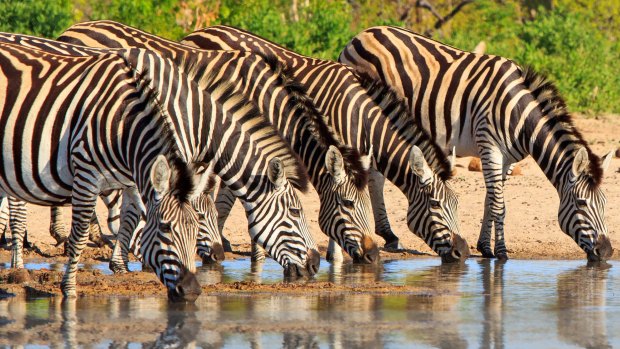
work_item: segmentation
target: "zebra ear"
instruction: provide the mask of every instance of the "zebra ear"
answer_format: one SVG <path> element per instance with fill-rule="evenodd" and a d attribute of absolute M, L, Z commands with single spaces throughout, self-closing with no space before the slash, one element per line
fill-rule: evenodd
<path fill-rule="evenodd" d="M 151 168 L 151 172 L 150 176 L 151 182 L 156 192 L 161 196 L 168 192 L 169 186 L 170 185 L 169 181 L 171 176 L 171 172 L 170 167 L 167 160 L 165 156 L 160 154 L 155 160 Z"/>
<path fill-rule="evenodd" d="M 413 172 L 416 176 L 420 177 L 421 181 L 424 182 L 428 181 L 432 176 L 432 172 L 426 161 L 422 152 L 420 148 L 416 146 L 413 146 L 410 153 L 409 160 L 410 166 Z"/>
<path fill-rule="evenodd" d="M 577 152 L 577 153 L 574 158 L 572 168 L 572 174 L 576 177 L 577 177 L 581 174 L 586 171 L 589 164 L 588 152 L 587 152 L 586 148 L 581 147 Z"/>
<path fill-rule="evenodd" d="M 603 157 L 602 166 L 603 173 L 606 173 L 611 163 L 611 161 L 613 157 L 613 150 L 611 151 Z"/>
<path fill-rule="evenodd" d="M 213 174 L 213 165 L 211 164 L 207 165 L 203 163 L 195 165 L 193 181 L 194 183 L 194 188 L 191 195 L 189 197 L 190 201 L 198 198 L 203 192 L 207 191 L 212 180 Z"/>
<path fill-rule="evenodd" d="M 286 180 L 285 170 L 282 162 L 279 158 L 275 157 L 269 161 L 268 168 L 268 177 L 273 184 L 277 187 L 283 186 Z"/>
<path fill-rule="evenodd" d="M 345 178 L 345 172 L 343 156 L 337 147 L 330 145 L 325 157 L 325 164 L 328 171 L 335 179 L 336 182 L 338 183 Z"/>
<path fill-rule="evenodd" d="M 365 155 L 361 156 L 361 160 L 362 166 L 365 170 L 369 170 L 371 165 L 373 154 L 373 147 L 371 144 L 367 155 Z"/>

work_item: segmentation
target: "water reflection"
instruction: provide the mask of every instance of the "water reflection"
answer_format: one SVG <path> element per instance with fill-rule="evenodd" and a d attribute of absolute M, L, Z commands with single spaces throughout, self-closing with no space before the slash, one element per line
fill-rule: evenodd
<path fill-rule="evenodd" d="M 483 317 L 484 317 L 480 348 L 486 349 L 493 348 L 501 349 L 504 348 L 504 331 L 503 327 L 504 303 L 503 299 L 504 293 L 504 266 L 506 261 L 483 259 L 478 261 L 481 271 L 481 275 L 483 287 Z"/>
<path fill-rule="evenodd" d="M 581 266 L 578 262 L 547 262 L 475 260 L 463 265 L 442 265 L 433 260 L 420 261 L 396 261 L 377 266 L 332 265 L 319 279 L 339 284 L 360 285 L 383 281 L 419 286 L 420 292 L 376 294 L 350 292 L 325 294 L 292 294 L 265 293 L 249 295 L 203 294 L 193 307 L 179 307 L 167 303 L 164 298 L 82 298 L 68 302 L 55 298 L 29 299 L 11 298 L 0 301 L 0 348 L 39 345 L 52 347 L 133 348 L 355 348 L 404 347 L 462 348 L 473 347 L 487 348 L 520 347 L 523 333 L 534 336 L 538 347 L 559 347 L 566 343 L 587 348 L 610 348 L 618 345 L 617 333 L 607 330 L 607 322 L 616 323 L 620 316 L 620 303 L 610 292 L 618 289 L 618 271 L 614 268 Z M 205 266 L 198 269 L 198 277 L 202 284 L 248 280 L 259 282 L 259 277 L 270 279 L 271 264 L 260 263 L 237 274 L 226 267 Z"/>
<path fill-rule="evenodd" d="M 610 265 L 605 263 L 579 267 L 573 270 L 561 273 L 557 278 L 557 330 L 560 338 L 564 341 L 585 348 L 612 348 L 607 335 L 606 297 L 605 293 Z"/>

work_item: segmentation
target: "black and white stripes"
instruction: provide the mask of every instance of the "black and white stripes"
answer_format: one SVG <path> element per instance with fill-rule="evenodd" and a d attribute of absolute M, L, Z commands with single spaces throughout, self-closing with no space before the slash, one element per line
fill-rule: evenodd
<path fill-rule="evenodd" d="M 339 60 L 389 84 L 407 101 L 414 122 L 428 131 L 445 151 L 455 146 L 457 154 L 480 156 L 487 190 L 484 215 L 478 246 L 485 257 L 494 256 L 491 247 L 491 231 L 495 229 L 495 255 L 499 258 L 507 258 L 504 236 L 504 183 L 514 163 L 529 155 L 534 158 L 549 180 L 556 188 L 560 197 L 559 222 L 563 231 L 574 239 L 591 260 L 606 259 L 612 254 L 604 218 L 605 196 L 599 188 L 603 171 L 609 163 L 611 152 L 603 162 L 592 152 L 583 138 L 573 125 L 565 104 L 555 87 L 546 79 L 530 69 L 525 69 L 502 57 L 470 53 L 448 46 L 401 28 L 391 27 L 373 27 L 355 36 L 341 54 Z"/>
<path fill-rule="evenodd" d="M 459 243 L 465 241 L 458 235 L 458 224 L 456 220 L 456 198 L 445 181 L 449 176 L 449 165 L 445 156 L 424 131 L 402 121 L 400 114 L 407 111 L 400 100 L 391 98 L 387 86 L 376 85 L 372 91 L 367 90 L 372 86 L 363 86 L 353 73 L 345 65 L 302 56 L 246 31 L 226 26 L 216 26 L 195 31 L 181 42 L 205 49 L 222 50 L 247 50 L 275 56 L 291 71 L 295 80 L 304 87 L 308 96 L 312 98 L 319 112 L 328 118 L 327 122 L 343 142 L 364 154 L 372 153 L 378 170 L 404 192 L 409 201 L 408 221 L 410 229 L 426 241 L 431 248 L 447 260 L 453 260 L 455 255 L 464 257 L 469 254 L 467 245 Z M 398 244 L 398 238 L 390 231 L 383 231 L 378 224 L 375 231 L 390 243 Z M 370 186 L 371 201 L 374 207 L 384 202 L 378 195 L 383 189 Z M 379 177 L 377 172 L 371 172 L 371 179 Z M 375 179 L 371 183 L 378 184 Z"/>
<path fill-rule="evenodd" d="M 309 173 L 311 181 L 320 197 L 321 206 L 319 221 L 322 231 L 341 245 L 358 262 L 374 262 L 379 252 L 371 238 L 368 220 L 370 204 L 366 187 L 369 160 L 361 157 L 358 151 L 342 145 L 332 133 L 310 99 L 306 95 L 303 88 L 290 77 L 290 73 L 273 57 L 265 57 L 249 52 L 204 51 L 169 41 L 122 24 L 110 21 L 97 21 L 77 24 L 65 31 L 58 40 L 72 43 L 101 47 L 138 47 L 154 49 L 164 57 L 174 57 L 184 54 L 200 57 L 207 64 L 203 72 L 213 72 L 237 82 L 236 89 L 243 92 L 249 100 L 253 101 L 300 157 Z M 218 212 L 222 225 L 235 200 L 228 190 L 221 190 L 218 196 Z M 227 200 L 221 198 L 228 194 Z"/>

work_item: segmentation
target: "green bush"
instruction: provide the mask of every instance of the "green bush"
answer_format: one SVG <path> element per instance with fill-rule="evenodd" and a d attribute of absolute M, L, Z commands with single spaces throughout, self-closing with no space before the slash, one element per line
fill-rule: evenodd
<path fill-rule="evenodd" d="M 549 76 L 555 83 L 565 98 L 570 110 L 585 112 L 620 112 L 620 67 L 617 63 L 620 46 L 612 31 L 602 30 L 600 21 L 587 11 L 570 10 L 562 4 L 549 11 L 540 8 L 533 19 L 522 19 L 521 9 L 514 3 L 500 5 L 490 0 L 481 0 L 469 9 L 470 16 L 479 18 L 479 21 L 462 21 L 454 27 L 451 33 L 437 39 L 465 50 L 472 50 L 477 43 L 484 40 L 487 44 L 487 53 L 503 56 L 514 60 L 519 64 L 532 66 L 536 70 Z"/>
<path fill-rule="evenodd" d="M 91 2 L 91 11 L 88 15 L 88 19 L 93 20 L 107 19 L 116 21 L 174 40 L 180 40 L 185 34 L 182 28 L 176 24 L 176 14 L 179 8 L 177 0 L 99 0 Z"/>
<path fill-rule="evenodd" d="M 73 19 L 71 1 L 69 0 L 48 0 L 44 1 L 32 0 L 0 0 L 0 31 L 26 34 L 51 38 L 55 37 L 67 27 L 72 24 Z"/>

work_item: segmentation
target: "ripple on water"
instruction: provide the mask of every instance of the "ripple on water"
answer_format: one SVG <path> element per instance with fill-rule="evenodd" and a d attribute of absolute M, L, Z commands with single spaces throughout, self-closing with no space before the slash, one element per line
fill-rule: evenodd
<path fill-rule="evenodd" d="M 435 258 L 422 259 L 387 261 L 377 266 L 331 265 L 324 261 L 316 280 L 355 285 L 378 281 L 430 288 L 438 291 L 431 296 L 415 294 L 359 294 L 299 295 L 277 294 L 239 295 L 202 295 L 192 307 L 173 307 L 160 298 L 82 298 L 68 302 L 53 298 L 13 298 L 0 301 L 0 345 L 41 345 L 45 347 L 55 343 L 70 347 L 91 343 L 101 346 L 158 347 L 168 342 L 180 347 L 188 346 L 228 348 L 257 346 L 270 347 L 292 346 L 299 347 L 438 347 L 460 348 L 473 347 L 620 347 L 620 335 L 616 329 L 620 316 L 620 265 L 611 261 L 612 268 L 587 267 L 583 261 L 531 261 L 511 260 L 506 263 L 490 260 L 471 259 L 461 266 L 443 265 Z M 272 260 L 253 267 L 248 259 L 225 261 L 222 266 L 207 266 L 199 268 L 198 276 L 201 283 L 248 281 L 273 283 L 282 281 L 282 268 Z M 26 264 L 31 269 L 49 268 L 62 270 L 62 265 Z M 105 263 L 85 267 L 109 272 Z M 139 262 L 129 267 L 139 271 Z"/>

